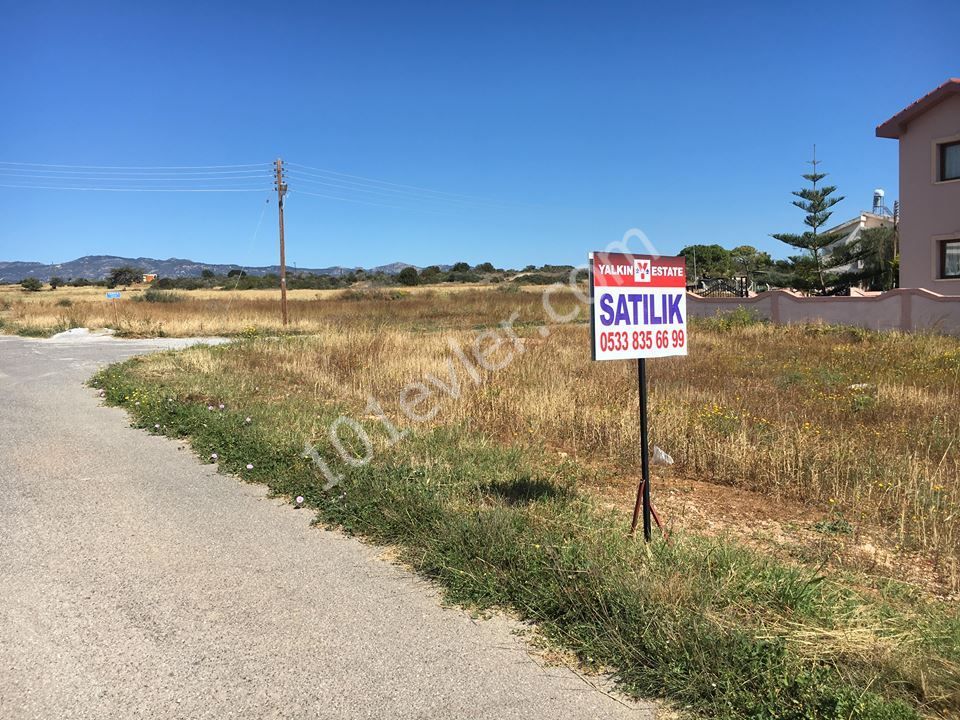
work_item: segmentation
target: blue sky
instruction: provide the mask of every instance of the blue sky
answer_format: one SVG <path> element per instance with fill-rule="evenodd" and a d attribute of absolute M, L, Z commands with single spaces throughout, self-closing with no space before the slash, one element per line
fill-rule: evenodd
<path fill-rule="evenodd" d="M 310 167 L 436 191 L 432 192 L 311 171 L 291 174 L 287 213 L 288 261 L 303 266 L 492 261 L 499 266 L 576 262 L 637 226 L 667 255 L 690 243 L 752 244 L 782 256 L 787 251 L 768 234 L 801 229 L 801 213 L 789 204 L 815 142 L 830 178 L 848 198 L 836 208 L 837 221 L 869 208 L 873 187 L 886 187 L 890 206 L 897 195 L 897 142 L 874 138 L 874 126 L 960 70 L 956 39 L 960 5 L 954 2 L 800 4 L 772 3 L 352 2 L 216 3 L 15 3 L 3 0 L 0 28 L 0 162 L 93 166 L 212 166 L 267 163 L 276 157 Z M 83 192 L 0 187 L 0 260 L 62 261 L 89 254 L 171 257 L 252 265 L 276 263 L 276 209 L 269 192 L 205 193 Z M 0 184 L 58 185 L 41 177 L 27 179 L 21 165 Z M 98 185 L 79 170 L 74 184 Z"/>

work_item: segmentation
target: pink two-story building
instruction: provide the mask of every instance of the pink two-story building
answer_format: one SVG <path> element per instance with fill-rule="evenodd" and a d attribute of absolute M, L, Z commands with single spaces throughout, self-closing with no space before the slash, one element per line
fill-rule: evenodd
<path fill-rule="evenodd" d="M 900 288 L 923 288 L 944 295 L 960 295 L 960 79 L 950 79 L 876 128 L 877 137 L 899 139 L 900 188 L 899 195 L 901 204 L 900 229 Z"/>

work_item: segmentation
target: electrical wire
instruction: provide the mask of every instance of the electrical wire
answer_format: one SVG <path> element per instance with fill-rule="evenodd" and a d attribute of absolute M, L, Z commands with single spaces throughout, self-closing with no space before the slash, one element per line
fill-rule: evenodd
<path fill-rule="evenodd" d="M 346 192 L 355 192 L 378 195 L 398 200 L 403 200 L 407 199 L 427 203 L 438 203 L 451 205 L 459 207 L 504 207 L 503 205 L 462 199 L 428 195 L 404 189 L 386 188 L 380 188 L 372 186 L 363 186 L 355 187 L 342 182 L 328 179 L 316 179 L 312 176 L 301 175 L 297 170 L 286 175 L 291 182 L 313 184 L 329 187 Z"/>
<path fill-rule="evenodd" d="M 203 182 L 232 183 L 236 181 L 242 182 L 270 180 L 269 176 L 265 174 L 236 177 L 190 176 L 183 177 L 167 176 L 128 177 L 120 176 L 65 176 L 41 173 L 33 174 L 19 174 L 0 171 L 0 177 L 5 177 L 14 180 L 56 180 L 71 183 L 96 182 L 119 183 L 127 182 L 144 183 L 164 182 L 182 184 L 186 183 Z"/>
<path fill-rule="evenodd" d="M 272 163 L 262 163 L 231 165 L 184 166 L 107 166 L 85 165 L 71 165 L 28 163 L 8 161 L 0 161 L 0 165 L 9 165 L 33 167 L 86 169 L 91 170 L 199 170 L 230 168 L 249 168 L 272 167 Z"/>
<path fill-rule="evenodd" d="M 265 189 L 258 182 L 274 177 L 274 163 L 178 166 L 116 166 L 31 163 L 0 160 L 0 188 L 66 191 L 139 192 L 261 192 Z M 284 181 L 293 185 L 290 190 L 304 195 L 338 201 L 392 209 L 413 210 L 435 214 L 471 208 L 505 209 L 512 205 L 485 198 L 335 171 L 301 164 L 284 162 Z"/>
<path fill-rule="evenodd" d="M 270 195 L 268 194 L 263 205 L 262 209 L 253 234 L 248 243 L 246 254 L 248 260 L 260 230 L 266 210 L 270 203 Z M 232 292 L 236 292 L 245 273 L 245 268 L 250 266 L 241 266 Z M 228 315 L 233 306 L 234 299 L 231 295 L 228 300 L 226 312 Z"/>
<path fill-rule="evenodd" d="M 84 187 L 25 185 L 0 184 L 0 187 L 16 189 L 31 189 L 77 191 L 131 192 L 260 192 L 269 191 L 269 188 L 157 188 L 134 188 L 128 187 L 120 188 L 88 186 Z"/>
<path fill-rule="evenodd" d="M 449 214 L 436 210 L 432 210 L 421 207 L 417 207 L 394 205 L 354 198 L 336 196 L 323 193 L 319 193 L 298 189 L 300 188 L 291 188 L 288 193 L 296 195 L 298 194 L 327 199 L 360 204 L 391 209 L 404 210 L 412 209 L 433 214 Z"/>
<path fill-rule="evenodd" d="M 384 186 L 399 188 L 466 200 L 485 203 L 504 204 L 491 199 L 478 196 L 447 192 L 419 186 L 393 182 L 370 177 L 355 175 L 290 162 L 285 164 L 292 168 L 300 168 L 301 174 L 309 176 L 330 179 L 326 176 L 335 176 L 335 178 L 348 178 L 344 182 L 351 182 L 358 185 L 366 184 L 371 187 Z"/>
<path fill-rule="evenodd" d="M 142 179 L 146 180 L 161 179 L 177 179 L 194 180 L 207 178 L 227 181 L 238 179 L 272 177 L 273 173 L 266 171 L 208 171 L 201 174 L 195 173 L 177 173 L 168 171 L 148 172 L 90 171 L 56 170 L 25 168 L 13 168 L 0 165 L 0 174 L 16 177 L 39 177 L 71 179 Z"/>

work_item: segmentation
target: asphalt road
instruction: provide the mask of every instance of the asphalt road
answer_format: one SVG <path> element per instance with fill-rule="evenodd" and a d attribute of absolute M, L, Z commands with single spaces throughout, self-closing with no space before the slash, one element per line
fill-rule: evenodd
<path fill-rule="evenodd" d="M 651 706 L 626 704 L 599 691 L 568 669 L 544 666 L 531 655 L 508 619 L 474 620 L 461 610 L 443 608 L 432 586 L 381 558 L 382 551 L 338 534 L 310 527 L 311 514 L 266 497 L 264 489 L 218 474 L 175 441 L 133 430 L 121 410 L 101 406 L 95 393 L 82 385 L 98 366 L 144 352 L 181 345 L 183 341 L 123 341 L 108 339 L 63 342 L 0 338 L 0 719 L 65 720 L 75 718 L 389 718 L 592 719 L 653 717 Z"/>

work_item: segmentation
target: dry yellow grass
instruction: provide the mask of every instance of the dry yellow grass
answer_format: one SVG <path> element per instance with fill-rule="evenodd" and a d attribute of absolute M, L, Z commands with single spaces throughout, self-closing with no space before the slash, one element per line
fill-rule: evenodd
<path fill-rule="evenodd" d="M 957 588 L 960 524 L 960 340 L 932 335 L 879 334 L 815 326 L 780 328 L 758 324 L 735 328 L 708 322 L 693 328 L 690 357 L 651 361 L 651 439 L 675 457 L 679 475 L 746 489 L 832 511 L 838 528 L 866 523 L 884 527 L 894 549 L 920 549 L 930 553 L 946 584 Z M 636 378 L 633 363 L 591 363 L 586 325 L 551 325 L 547 338 L 536 331 L 546 319 L 539 292 L 507 292 L 495 289 L 433 287 L 404 291 L 292 291 L 289 332 L 304 335 L 281 342 L 265 337 L 225 353 L 192 353 L 156 361 L 155 370 L 204 379 L 196 392 L 207 392 L 212 381 L 224 387 L 259 385 L 264 393 L 308 403 L 337 401 L 360 419 L 374 396 L 397 425 L 410 424 L 399 405 L 402 389 L 430 375 L 448 385 L 452 366 L 459 376 L 459 398 L 442 397 L 430 424 L 459 423 L 503 442 L 524 444 L 575 457 L 605 473 L 609 483 L 635 474 L 637 462 Z M 2 317 L 8 329 L 115 326 L 123 333 L 138 335 L 270 334 L 281 331 L 276 295 L 260 291 L 189 291 L 176 303 L 120 302 L 118 325 L 101 288 L 28 294 L 8 290 L 0 299 L 15 297 Z M 476 384 L 456 359 L 451 343 L 469 350 L 479 334 L 513 315 L 524 349 L 500 371 L 482 373 L 482 381 Z M 555 298 L 561 312 L 575 305 L 568 295 Z M 505 343 L 493 362 L 516 349 Z M 69 308 L 55 305 L 66 296 L 73 303 Z"/>
<path fill-rule="evenodd" d="M 960 340 L 934 335 L 880 334 L 815 326 L 782 328 L 765 325 L 726 328 L 707 322 L 691 331 L 691 355 L 650 362 L 652 441 L 674 455 L 680 475 L 759 492 L 825 509 L 842 531 L 846 523 L 880 525 L 888 531 L 892 549 L 922 549 L 931 554 L 946 583 L 956 588 L 960 516 L 960 412 Z M 462 424 L 503 442 L 525 444 L 578 458 L 613 478 L 635 475 L 637 463 L 636 377 L 633 363 L 591 363 L 585 324 L 552 325 L 546 338 L 535 330 L 545 318 L 539 294 L 478 291 L 451 299 L 436 290 L 399 299 L 297 301 L 294 328 L 320 332 L 279 342 L 265 337 L 225 353 L 196 353 L 165 359 L 184 377 L 215 378 L 223 387 L 259 385 L 263 394 L 310 403 L 337 401 L 362 420 L 372 395 L 397 425 L 411 424 L 399 404 L 404 387 L 430 376 L 447 385 L 456 371 L 460 396 L 452 399 L 441 392 L 431 424 Z M 524 351 L 499 371 L 486 372 L 476 384 L 460 364 L 454 346 L 469 351 L 481 331 L 514 314 Z M 516 348 L 506 343 L 491 359 L 504 358 Z M 574 302 L 568 297 L 559 302 L 565 309 Z"/>
<path fill-rule="evenodd" d="M 105 288 L 60 288 L 55 291 L 25 292 L 18 286 L 0 286 L 0 330 L 10 333 L 48 335 L 75 327 L 110 328 L 125 336 L 144 337 L 166 336 L 170 337 L 320 332 L 333 325 L 343 324 L 429 326 L 436 322 L 477 324 L 485 322 L 510 299 L 518 299 L 524 307 L 539 307 L 541 301 L 534 287 L 515 293 L 498 292 L 494 289 L 451 284 L 403 289 L 293 290 L 288 293 L 290 324 L 284 328 L 281 320 L 279 291 L 255 290 L 222 290 L 160 291 L 179 300 L 175 302 L 141 302 L 148 288 L 137 287 L 122 291 L 121 300 L 107 300 Z M 466 297 L 455 304 L 448 301 L 449 297 Z"/>

